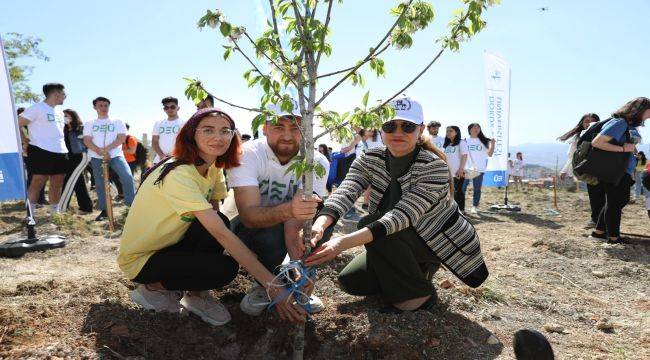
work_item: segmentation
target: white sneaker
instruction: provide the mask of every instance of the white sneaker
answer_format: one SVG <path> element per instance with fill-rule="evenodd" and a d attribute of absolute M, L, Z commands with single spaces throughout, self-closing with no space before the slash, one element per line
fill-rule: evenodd
<path fill-rule="evenodd" d="M 240 303 L 241 310 L 245 313 L 252 316 L 259 316 L 267 307 L 270 302 L 265 289 L 259 285 L 255 285 L 247 293 Z M 320 312 L 324 309 L 324 304 L 318 296 L 312 294 L 310 297 L 309 303 L 312 314 Z"/>
<path fill-rule="evenodd" d="M 313 294 L 310 297 L 309 303 L 311 312 L 310 313 L 312 314 L 320 312 L 324 309 L 324 305 L 320 298 Z"/>
<path fill-rule="evenodd" d="M 478 212 L 477 207 L 473 206 L 472 206 L 470 210 L 470 213 L 473 214 L 477 214 Z"/>
<path fill-rule="evenodd" d="M 223 304 L 218 301 L 207 291 L 202 291 L 199 296 L 190 296 L 186 293 L 180 301 L 180 305 L 184 308 L 198 316 L 204 321 L 212 325 L 219 326 L 227 323 L 232 319 L 230 314 Z"/>
<path fill-rule="evenodd" d="M 173 313 L 180 313 L 181 311 L 180 301 L 182 293 L 178 291 L 156 290 L 148 290 L 144 284 L 139 284 L 137 288 L 129 292 L 130 299 L 138 305 L 147 310 L 153 310 L 157 312 L 163 311 Z"/>
<path fill-rule="evenodd" d="M 265 288 L 256 283 L 250 288 L 240 303 L 240 309 L 245 313 L 251 316 L 259 316 L 264 310 L 270 302 Z"/>

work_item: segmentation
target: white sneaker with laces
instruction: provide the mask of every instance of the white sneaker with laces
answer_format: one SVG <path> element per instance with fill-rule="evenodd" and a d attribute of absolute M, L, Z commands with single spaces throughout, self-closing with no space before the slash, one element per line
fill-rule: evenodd
<path fill-rule="evenodd" d="M 245 313 L 251 316 L 259 316 L 264 310 L 270 302 L 265 288 L 256 283 L 248 290 L 248 291 L 240 303 L 240 309 Z"/>
<path fill-rule="evenodd" d="M 202 291 L 199 296 L 191 296 L 186 293 L 180 301 L 182 307 L 200 317 L 204 321 L 212 325 L 218 326 L 226 324 L 231 320 L 231 316 L 225 306 L 217 300 L 207 291 Z"/>
<path fill-rule="evenodd" d="M 241 310 L 245 313 L 252 316 L 259 316 L 267 307 L 270 302 L 265 288 L 259 285 L 254 285 L 247 293 L 240 303 Z M 309 300 L 310 309 L 312 314 L 320 312 L 324 309 L 324 305 L 321 299 L 317 296 L 312 294 Z"/>
<path fill-rule="evenodd" d="M 146 287 L 146 285 L 140 284 L 137 288 L 129 292 L 130 299 L 138 305 L 147 310 L 153 310 L 157 312 L 163 311 L 173 313 L 180 313 L 181 311 L 180 301 L 182 293 L 178 291 L 158 290 L 151 290 Z"/>
<path fill-rule="evenodd" d="M 472 207 L 470 210 L 470 213 L 473 214 L 477 214 L 478 212 L 477 207 L 473 206 Z"/>

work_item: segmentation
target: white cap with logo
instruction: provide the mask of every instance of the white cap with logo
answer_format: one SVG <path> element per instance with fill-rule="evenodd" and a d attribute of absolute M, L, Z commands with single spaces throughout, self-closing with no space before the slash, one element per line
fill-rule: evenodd
<path fill-rule="evenodd" d="M 392 100 L 389 104 L 395 111 L 395 116 L 390 120 L 402 120 L 411 122 L 415 124 L 420 125 L 424 123 L 424 120 L 422 107 L 419 102 L 409 97 L 404 96 Z"/>
<path fill-rule="evenodd" d="M 293 107 L 291 112 L 286 111 L 281 109 L 281 103 L 271 104 L 270 103 L 267 107 L 267 111 L 268 110 L 277 115 L 278 117 L 291 116 L 301 117 L 300 109 L 298 103 L 295 99 L 291 99 L 291 100 Z"/>

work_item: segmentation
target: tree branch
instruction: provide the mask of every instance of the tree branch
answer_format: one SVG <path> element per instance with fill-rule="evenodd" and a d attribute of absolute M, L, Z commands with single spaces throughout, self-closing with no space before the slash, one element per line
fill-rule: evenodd
<path fill-rule="evenodd" d="M 321 48 L 318 52 L 315 65 L 318 67 L 320 63 L 321 57 L 325 47 L 325 39 L 328 28 L 329 23 L 331 19 L 331 13 L 333 5 L 334 0 L 330 0 L 329 3 L 323 32 L 322 36 L 320 40 Z M 314 8 L 314 10 L 314 15 L 316 12 Z"/>
<path fill-rule="evenodd" d="M 292 74 L 288 74 L 285 70 L 272 59 L 267 55 L 265 51 L 261 51 L 261 52 L 265 58 L 269 60 L 275 67 L 287 77 L 294 86 L 298 87 L 298 86 Z M 247 32 L 244 32 L 245 37 L 249 40 L 256 50 L 256 51 L 260 51 L 257 45 Z"/>
<path fill-rule="evenodd" d="M 379 109 L 401 94 L 416 82 L 439 58 L 447 47 L 449 45 L 444 45 L 439 51 L 433 59 L 426 65 L 424 69 L 417 74 L 409 83 L 400 90 L 396 92 L 393 96 L 384 101 L 381 105 L 378 106 L 374 109 Z M 468 17 L 470 13 L 469 10 L 459 22 L 452 32 L 451 38 L 454 39 L 456 38 L 460 29 L 464 24 Z"/>
<path fill-rule="evenodd" d="M 241 54 L 242 54 L 255 70 L 257 72 L 263 77 L 267 79 L 267 80 L 271 82 L 274 80 L 268 75 L 264 74 L 250 58 L 248 55 L 246 55 L 238 44 L 236 39 L 234 37 L 230 36 L 229 37 L 234 44 L 237 51 Z M 271 85 L 272 86 L 270 86 L 276 96 L 282 98 L 282 95 L 275 90 L 275 87 Z M 298 87 L 297 90 L 300 95 L 302 91 L 303 90 Z"/>
<path fill-rule="evenodd" d="M 334 127 L 334 128 L 330 130 L 326 130 L 315 136 L 314 137 L 314 143 L 320 138 L 330 133 L 346 126 L 349 124 L 349 121 L 346 121 L 342 123 Z"/>
<path fill-rule="evenodd" d="M 374 55 L 377 50 L 388 38 L 400 20 L 404 15 L 409 8 L 413 0 L 409 0 L 409 1 L 404 8 L 394 23 L 383 38 L 381 40 L 369 53 L 364 60 L 355 66 L 353 68 L 348 74 L 341 79 L 332 87 L 326 92 L 323 95 L 315 104 L 316 108 L 319 105 L 339 86 L 360 68 L 370 58 Z"/>
<path fill-rule="evenodd" d="M 356 67 L 352 66 L 351 67 L 344 69 L 321 75 L 318 76 L 317 79 L 323 78 L 335 75 L 353 70 Z M 361 65 L 362 65 L 376 58 L 390 47 L 390 44 L 386 44 L 382 49 L 377 52 L 371 57 L 364 61 Z"/>
<path fill-rule="evenodd" d="M 252 108 L 239 105 L 233 103 L 223 99 L 215 96 L 207 90 L 201 85 L 200 87 L 210 96 L 216 100 L 231 106 L 237 108 L 253 112 L 257 112 L 259 113 L 263 112 L 260 109 L 256 108 Z"/>
<path fill-rule="evenodd" d="M 396 97 L 403 93 L 406 90 L 411 86 L 435 63 L 442 54 L 446 48 L 444 47 L 443 47 L 426 67 L 416 76 L 405 86 L 400 90 L 393 95 L 393 96 L 386 100 L 380 105 L 376 108 L 380 108 L 388 103 Z"/>
<path fill-rule="evenodd" d="M 272 21 L 274 34 L 275 34 L 278 44 L 279 52 L 281 57 L 285 63 L 289 63 L 284 53 L 283 47 L 281 41 L 279 32 L 278 27 L 276 11 L 274 4 L 274 0 L 269 0 L 269 4 L 271 11 Z"/>

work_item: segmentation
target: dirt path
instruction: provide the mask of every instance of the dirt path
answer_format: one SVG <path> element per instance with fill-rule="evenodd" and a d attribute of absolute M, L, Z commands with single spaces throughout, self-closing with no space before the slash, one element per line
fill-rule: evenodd
<path fill-rule="evenodd" d="M 471 218 L 479 231 L 491 276 L 480 289 L 468 289 L 446 271 L 437 272 L 434 281 L 438 284 L 439 308 L 434 314 L 381 315 L 376 311 L 380 301 L 346 295 L 336 287 L 336 274 L 355 254 L 349 250 L 329 266 L 320 270 L 317 291 L 327 308 L 308 323 L 306 357 L 312 359 L 350 358 L 367 359 L 514 359 L 511 341 L 514 332 L 523 328 L 538 329 L 550 339 L 558 359 L 650 359 L 650 239 L 638 237 L 629 245 L 610 245 L 587 238 L 583 226 L 588 216 L 586 194 L 561 193 L 560 216 L 543 215 L 552 204 L 549 193 L 536 190 L 528 193 L 514 193 L 511 199 L 523 205 L 522 213 L 501 214 L 485 213 Z M 69 216 L 40 224 L 41 231 L 61 231 L 71 236 L 67 248 L 27 255 L 20 259 L 0 259 L 0 359 L 117 358 L 177 359 L 267 359 L 289 357 L 291 353 L 291 328 L 268 315 L 253 319 L 239 311 L 238 304 L 250 283 L 242 273 L 233 284 L 216 293 L 230 310 L 234 321 L 223 327 L 212 327 L 193 317 L 149 313 L 136 309 L 128 299 L 127 292 L 132 285 L 122 277 L 115 264 L 118 236 L 93 223 L 90 215 L 83 217 Z M 641 204 L 631 204 L 625 210 L 623 232 L 650 236 L 650 223 Z M 0 233 L 12 232 L 21 218 L 21 209 L 5 204 L 0 213 Z M 488 191 L 483 204 L 496 202 L 501 196 L 497 191 Z M 339 224 L 338 232 L 354 230 L 354 224 Z"/>

